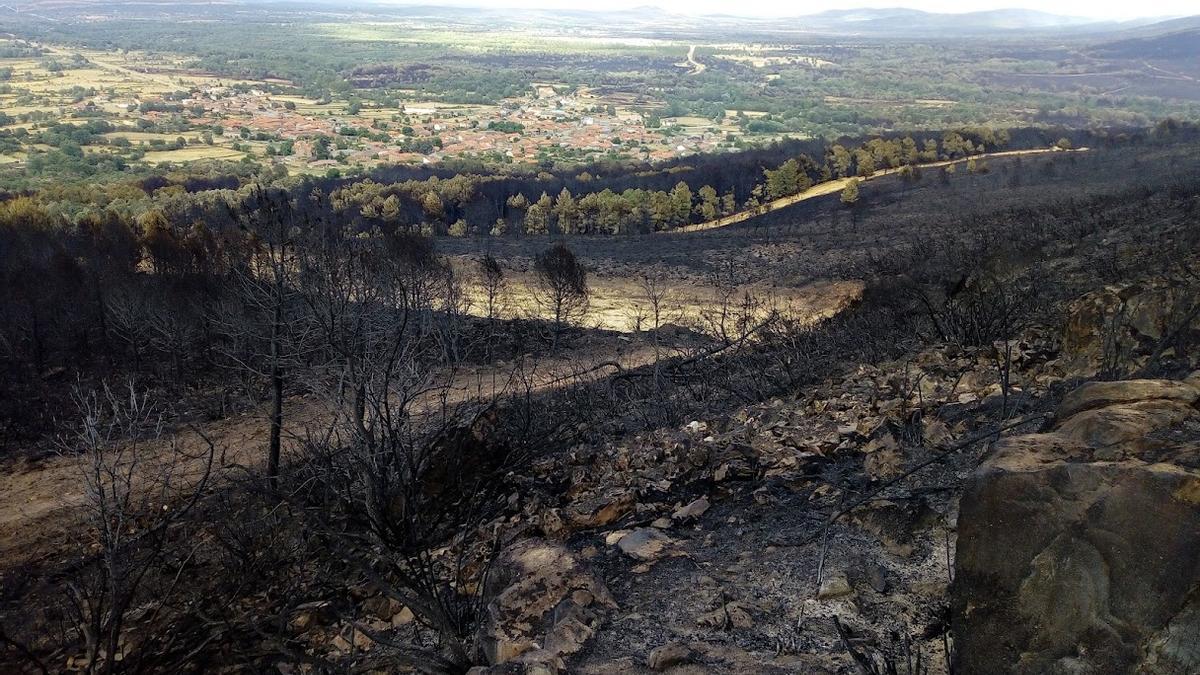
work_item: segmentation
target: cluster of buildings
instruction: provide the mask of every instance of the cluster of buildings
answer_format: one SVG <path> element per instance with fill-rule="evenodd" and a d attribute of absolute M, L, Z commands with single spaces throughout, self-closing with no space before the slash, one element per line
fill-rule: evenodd
<path fill-rule="evenodd" d="M 177 102 L 188 109 L 205 111 L 194 123 L 221 125 L 228 136 L 246 128 L 254 138 L 263 133 L 280 141 L 294 141 L 285 162 L 302 169 L 317 169 L 347 164 L 428 163 L 454 157 L 478 157 L 523 163 L 562 159 L 587 161 L 614 154 L 637 159 L 659 160 L 690 153 L 716 151 L 724 139 L 718 128 L 676 128 L 668 135 L 665 128 L 649 128 L 642 113 L 631 108 L 604 104 L 603 99 L 585 94 L 559 95 L 547 87 L 537 87 L 534 95 L 486 106 L 433 103 L 403 103 L 397 109 L 363 108 L 352 114 L 342 106 L 296 105 L 294 101 L 258 90 L 212 87 L 198 91 L 191 99 Z M 315 140 L 322 136 L 330 138 L 329 153 L 317 153 Z M 369 130 L 366 135 L 344 134 L 346 129 Z"/>

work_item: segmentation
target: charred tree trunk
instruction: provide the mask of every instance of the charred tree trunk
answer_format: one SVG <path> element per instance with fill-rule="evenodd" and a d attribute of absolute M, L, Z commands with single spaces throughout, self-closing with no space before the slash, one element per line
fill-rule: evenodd
<path fill-rule="evenodd" d="M 282 299 L 277 297 L 273 313 L 271 344 L 270 348 L 271 366 L 270 374 L 272 390 L 272 407 L 271 411 L 267 474 L 273 489 L 278 475 L 281 455 L 281 440 L 283 409 L 284 376 L 281 361 L 282 356 L 280 343 L 282 324 Z"/>

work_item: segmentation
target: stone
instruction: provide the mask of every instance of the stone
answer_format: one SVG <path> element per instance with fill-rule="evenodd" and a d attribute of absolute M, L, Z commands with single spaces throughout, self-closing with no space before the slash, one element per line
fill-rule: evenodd
<path fill-rule="evenodd" d="M 537 663 L 544 663 L 578 651 L 590 638 L 608 610 L 615 608 L 616 604 L 606 586 L 565 547 L 540 539 L 525 539 L 509 546 L 497 558 L 483 591 L 487 602 L 484 619 L 477 632 L 476 643 L 480 659 L 491 665 L 503 664 L 521 658 L 528 664 L 534 661 L 524 658 L 524 654 L 537 652 Z"/>
<path fill-rule="evenodd" d="M 1165 400 L 1178 401 L 1191 407 L 1200 399 L 1200 389 L 1184 381 L 1160 380 L 1124 380 L 1126 381 L 1092 382 L 1081 385 L 1063 398 L 1056 411 L 1056 419 L 1066 420 L 1086 410 L 1108 407 L 1117 404 L 1124 404 L 1155 400 Z"/>
<path fill-rule="evenodd" d="M 699 625 L 722 629 L 722 630 L 732 628 L 746 629 L 753 626 L 753 618 L 748 607 L 742 602 L 735 601 L 723 604 L 715 610 L 702 615 L 696 620 Z"/>
<path fill-rule="evenodd" d="M 672 515 L 672 519 L 680 521 L 685 521 L 698 518 L 704 514 L 710 507 L 709 500 L 705 497 L 701 497 L 676 510 Z"/>
<path fill-rule="evenodd" d="M 1100 371 L 1103 363 L 1117 353 L 1124 357 L 1118 361 L 1134 362 L 1136 357 L 1148 355 L 1165 333 L 1178 327 L 1183 317 L 1179 312 L 1195 301 L 1187 295 L 1195 292 L 1186 286 L 1164 280 L 1156 280 L 1149 283 L 1107 288 L 1087 294 L 1071 303 L 1062 338 L 1062 350 L 1070 371 L 1086 375 L 1093 375 Z M 1194 333 L 1200 330 L 1200 316 L 1196 316 L 1187 328 Z M 1116 366 L 1128 365 L 1118 362 Z"/>
<path fill-rule="evenodd" d="M 393 627 L 399 627 L 410 623 L 415 619 L 413 612 L 408 607 L 404 607 L 389 619 Z"/>
<path fill-rule="evenodd" d="M 1178 401 L 1163 399 L 1154 399 L 1083 411 L 1059 423 L 1055 429 L 1060 434 L 1098 450 L 1104 450 L 1108 455 L 1107 459 L 1117 459 L 1120 452 L 1145 453 L 1159 444 L 1150 435 L 1157 430 L 1172 427 L 1198 416 L 1196 408 Z"/>
<path fill-rule="evenodd" d="M 853 589 L 845 572 L 834 572 L 826 576 L 821 582 L 817 595 L 818 599 L 824 600 L 840 598 L 853 594 Z"/>
<path fill-rule="evenodd" d="M 611 524 L 633 511 L 636 504 L 636 497 L 631 491 L 613 490 L 590 498 L 574 502 L 562 511 L 562 515 L 571 530 L 593 529 Z"/>
<path fill-rule="evenodd" d="M 1187 391 L 1163 381 L 1089 384 L 1065 397 L 1057 425 L 1048 432 L 1005 439 L 970 477 L 960 503 L 955 579 L 951 593 L 952 623 L 957 645 L 958 672 L 968 675 L 999 673 L 1138 673 L 1146 675 L 1200 671 L 1200 465 L 1197 456 L 1200 415 Z"/>
<path fill-rule="evenodd" d="M 558 656 L 574 654 L 579 651 L 594 634 L 594 630 L 586 623 L 577 617 L 568 617 L 557 622 L 545 638 L 545 650 Z"/>
<path fill-rule="evenodd" d="M 605 544 L 609 546 L 616 546 L 620 540 L 631 532 L 631 530 L 614 530 L 616 531 L 609 532 L 605 534 Z"/>
<path fill-rule="evenodd" d="M 914 548 L 914 535 L 918 529 L 929 524 L 932 518 L 932 512 L 922 499 L 910 499 L 903 502 L 896 502 L 888 500 L 870 502 L 853 511 L 853 520 L 859 527 L 875 536 L 889 553 L 902 558 L 912 555 Z"/>
<path fill-rule="evenodd" d="M 353 648 L 352 643 L 342 635 L 339 634 L 334 637 L 329 644 L 336 651 L 340 653 L 349 653 Z"/>
<path fill-rule="evenodd" d="M 326 601 L 317 601 L 300 604 L 295 608 L 289 621 L 289 628 L 295 633 L 304 633 L 318 626 L 325 625 L 334 619 L 336 615 L 331 602 Z"/>
<path fill-rule="evenodd" d="M 676 541 L 656 529 L 648 528 L 638 528 L 623 536 L 617 543 L 617 547 L 625 554 L 635 559 L 646 562 L 656 561 L 670 552 Z"/>
<path fill-rule="evenodd" d="M 678 642 L 674 642 L 654 648 L 647 657 L 647 666 L 652 670 L 661 672 L 678 665 L 691 662 L 698 656 L 688 645 Z"/>
<path fill-rule="evenodd" d="M 383 594 L 379 594 L 367 599 L 362 605 L 363 612 L 370 617 L 387 620 L 399 612 L 404 608 L 403 604 Z"/>
<path fill-rule="evenodd" d="M 352 632 L 352 642 L 355 647 L 356 648 L 363 651 L 368 651 L 374 646 L 374 642 L 366 633 L 361 630 L 354 629 Z"/>
<path fill-rule="evenodd" d="M 881 565 L 870 560 L 861 562 L 860 570 L 860 575 L 861 581 L 865 582 L 871 589 L 878 593 L 885 593 L 888 589 L 887 573 L 885 568 Z"/>

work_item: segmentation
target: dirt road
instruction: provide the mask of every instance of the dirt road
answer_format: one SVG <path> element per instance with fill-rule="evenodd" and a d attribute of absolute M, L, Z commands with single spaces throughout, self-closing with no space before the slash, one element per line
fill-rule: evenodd
<path fill-rule="evenodd" d="M 697 75 L 704 72 L 706 69 L 706 65 L 699 62 L 695 59 L 695 53 L 697 46 L 695 45 L 691 45 L 687 55 L 687 62 L 693 69 L 691 73 L 693 75 Z"/>
<path fill-rule="evenodd" d="M 810 199 L 842 191 L 852 178 L 841 178 L 817 184 L 802 192 L 768 202 L 758 207 L 713 220 L 658 233 L 666 235 L 710 230 L 728 226 Z M 1088 148 L 1065 150 L 1057 148 L 1042 148 L 1038 149 L 1005 151 L 981 154 L 959 159 L 934 162 L 914 165 L 918 169 L 936 168 L 966 162 L 972 159 L 976 160 L 1005 157 L 1067 152 L 1085 152 Z M 899 173 L 903 168 L 890 168 L 874 172 L 871 176 L 857 178 L 861 183 L 882 177 Z"/>
<path fill-rule="evenodd" d="M 53 455 L 36 460 L 19 459 L 0 469 L 0 575 L 25 563 L 36 563 L 83 552 L 77 536 L 85 531 L 82 507 L 85 503 L 84 465 L 79 457 Z M 596 365 L 611 362 L 632 369 L 651 362 L 654 350 L 648 344 L 626 340 L 607 332 L 593 338 L 586 338 L 572 351 L 540 359 L 522 358 L 523 374 L 533 381 L 535 391 L 559 388 L 583 378 L 599 378 L 611 373 Z M 268 437 L 267 405 L 257 409 L 197 427 L 212 442 L 217 454 L 214 464 L 215 482 L 262 469 Z M 443 393 L 451 405 L 479 396 L 486 396 L 510 390 L 514 362 L 457 369 L 444 389 L 439 388 L 413 406 L 431 411 L 441 403 Z M 198 479 L 207 460 L 207 442 L 192 428 L 180 428 L 137 448 L 138 471 L 154 471 L 164 457 L 172 456 L 172 444 L 195 458 L 179 468 Z M 284 415 L 285 455 L 294 451 L 295 441 L 304 437 L 307 428 L 332 418 L 325 400 L 295 397 L 286 400 Z"/>

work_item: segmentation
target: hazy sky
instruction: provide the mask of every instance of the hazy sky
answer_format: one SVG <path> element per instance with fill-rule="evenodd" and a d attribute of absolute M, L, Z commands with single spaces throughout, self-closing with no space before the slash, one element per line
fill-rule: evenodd
<path fill-rule="evenodd" d="M 934 12 L 962 12 L 1023 6 L 1020 0 L 900 0 L 893 2 L 886 0 L 809 0 L 805 2 L 790 0 L 665 0 L 605 0 L 601 3 L 576 0 L 452 0 L 455 5 L 587 9 L 615 9 L 649 5 L 658 6 L 670 11 L 689 14 L 725 13 L 752 16 L 790 16 L 815 13 L 829 9 L 863 7 L 889 7 L 902 6 Z M 1063 15 L 1113 19 L 1191 15 L 1200 13 L 1200 4 L 1195 0 L 1145 0 L 1138 2 L 1107 0 L 1057 0 L 1051 3 L 1029 3 L 1024 6 Z M 408 0 L 403 4 L 416 4 L 422 0 Z"/>

